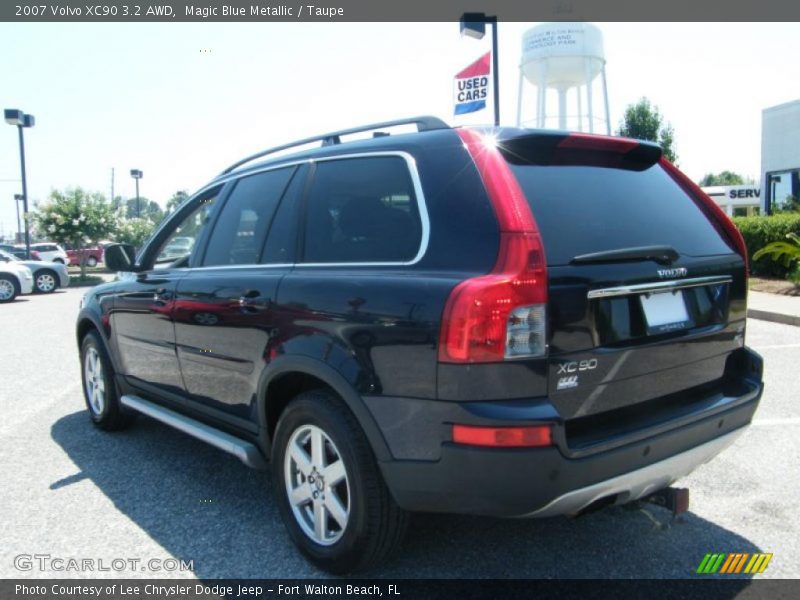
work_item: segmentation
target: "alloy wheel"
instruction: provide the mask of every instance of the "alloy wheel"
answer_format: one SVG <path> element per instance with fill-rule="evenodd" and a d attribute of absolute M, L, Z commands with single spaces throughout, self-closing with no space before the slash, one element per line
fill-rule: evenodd
<path fill-rule="evenodd" d="M 50 273 L 43 273 L 38 275 L 36 279 L 36 285 L 38 290 L 42 292 L 52 292 L 56 287 L 56 281 L 54 276 Z"/>
<path fill-rule="evenodd" d="M 96 348 L 90 347 L 86 353 L 84 361 L 84 375 L 86 386 L 86 394 L 92 412 L 97 415 L 101 415 L 105 406 L 105 383 L 102 362 Z"/>
<path fill-rule="evenodd" d="M 4 279 L 0 279 L 0 301 L 5 301 L 9 300 L 14 296 L 15 290 L 13 283 L 11 281 Z"/>
<path fill-rule="evenodd" d="M 329 546 L 337 542 L 344 534 L 350 515 L 350 488 L 344 461 L 338 449 L 329 436 L 318 426 L 307 424 L 296 429 L 288 442 L 284 462 L 285 487 L 293 514 L 304 533 L 317 544 Z"/>

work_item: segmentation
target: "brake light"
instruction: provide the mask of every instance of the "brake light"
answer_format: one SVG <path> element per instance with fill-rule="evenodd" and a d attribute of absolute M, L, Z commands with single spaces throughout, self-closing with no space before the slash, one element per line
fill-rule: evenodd
<path fill-rule="evenodd" d="M 491 362 L 508 359 L 545 356 L 546 350 L 547 273 L 542 241 L 524 194 L 499 150 L 488 140 L 475 131 L 462 129 L 458 133 L 476 165 L 496 214 L 500 228 L 500 244 L 497 262 L 489 274 L 465 280 L 455 287 L 449 297 L 443 314 L 438 357 L 441 362 L 460 363 Z"/>
<path fill-rule="evenodd" d="M 35 260 L 41 260 L 41 257 L 38 251 L 32 250 L 30 253 L 32 258 Z"/>
<path fill-rule="evenodd" d="M 452 433 L 454 442 L 458 444 L 487 447 L 543 447 L 553 445 L 551 425 L 541 425 L 518 427 L 491 427 L 471 426 L 454 424 Z"/>
<path fill-rule="evenodd" d="M 745 264 L 745 276 L 749 275 L 749 260 L 747 248 L 741 233 L 721 207 L 712 199 L 693 181 L 665 158 L 662 157 L 659 162 L 660 166 L 679 184 L 706 216 L 723 237 L 727 239 L 735 251 L 742 256 Z"/>

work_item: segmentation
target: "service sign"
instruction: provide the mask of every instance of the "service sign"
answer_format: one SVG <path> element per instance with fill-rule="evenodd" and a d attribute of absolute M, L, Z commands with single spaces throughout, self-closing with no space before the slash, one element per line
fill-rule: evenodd
<path fill-rule="evenodd" d="M 455 107 L 454 114 L 459 115 L 474 112 L 486 108 L 487 101 L 491 79 L 491 51 L 487 53 L 455 75 L 454 86 L 454 103 Z"/>

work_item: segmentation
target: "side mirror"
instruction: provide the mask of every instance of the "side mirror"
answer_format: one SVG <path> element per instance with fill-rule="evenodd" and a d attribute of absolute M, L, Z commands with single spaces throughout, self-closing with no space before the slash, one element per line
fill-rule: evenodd
<path fill-rule="evenodd" d="M 133 246 L 128 244 L 111 244 L 106 247 L 104 253 L 104 261 L 107 268 L 114 272 L 129 272 L 136 271 L 135 258 L 135 250 Z"/>

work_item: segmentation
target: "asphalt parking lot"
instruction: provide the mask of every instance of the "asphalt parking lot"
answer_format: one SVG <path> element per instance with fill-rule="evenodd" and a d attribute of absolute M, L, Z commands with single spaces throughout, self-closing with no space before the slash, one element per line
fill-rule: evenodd
<path fill-rule="evenodd" d="M 0 308 L 0 326 L 4 349 L 0 363 L 0 481 L 0 578 L 77 576 L 286 578 L 324 576 L 306 563 L 290 543 L 271 498 L 272 488 L 265 474 L 247 469 L 234 458 L 143 417 L 128 431 L 109 435 L 93 428 L 84 410 L 73 327 L 82 289 L 72 289 L 45 296 L 27 296 Z M 793 578 L 800 576 L 800 537 L 796 512 L 800 489 L 800 406 L 799 402 L 800 328 L 749 320 L 746 341 L 765 357 L 766 391 L 753 426 L 717 459 L 702 467 L 681 484 L 691 489 L 691 511 L 674 523 L 660 507 L 643 511 L 614 508 L 577 519 L 509 520 L 433 515 L 416 515 L 400 557 L 368 577 L 479 578 L 690 577 L 707 552 L 768 552 L 774 555 L 766 572 L 756 577 Z M 115 559 L 163 560 L 175 558 L 193 562 L 193 572 L 147 571 L 140 566 L 101 572 L 65 572 L 37 567 L 23 572 L 14 566 L 17 555 L 34 555 L 101 560 L 108 566 Z"/>

